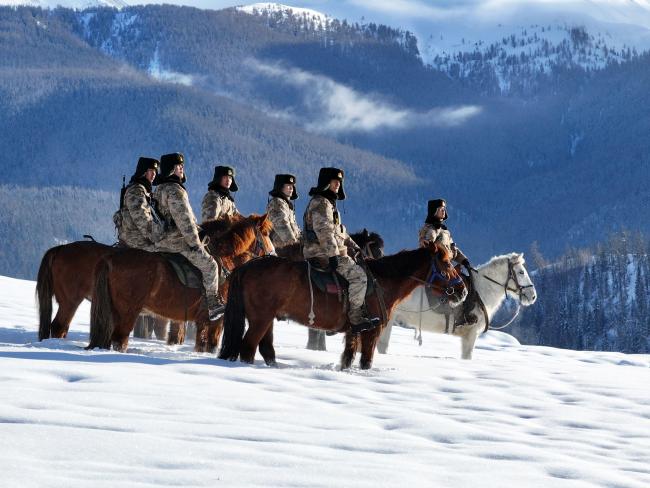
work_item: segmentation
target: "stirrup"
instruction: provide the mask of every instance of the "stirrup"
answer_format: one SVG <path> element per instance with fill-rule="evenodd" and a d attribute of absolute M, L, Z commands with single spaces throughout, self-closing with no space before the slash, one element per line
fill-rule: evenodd
<path fill-rule="evenodd" d="M 476 314 L 470 312 L 470 313 L 462 315 L 461 319 L 458 323 L 454 323 L 454 328 L 458 328 L 462 327 L 471 326 L 475 325 L 478 321 L 478 316 L 477 318 Z"/>
<path fill-rule="evenodd" d="M 213 306 L 208 308 L 208 317 L 210 321 L 215 321 L 221 318 L 224 314 L 226 306 L 220 296 L 218 294 L 216 302 L 218 302 Z"/>
<path fill-rule="evenodd" d="M 371 330 L 375 328 L 380 325 L 381 319 L 377 317 L 372 318 L 365 318 L 360 322 L 356 324 L 352 324 L 350 330 L 353 335 L 358 334 L 364 331 Z"/>

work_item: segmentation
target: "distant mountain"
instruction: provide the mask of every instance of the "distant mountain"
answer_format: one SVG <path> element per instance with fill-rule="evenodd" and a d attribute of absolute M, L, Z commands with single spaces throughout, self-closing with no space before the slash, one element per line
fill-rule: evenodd
<path fill-rule="evenodd" d="M 569 246 L 589 245 L 608 232 L 625 227 L 650 231 L 650 225 L 639 210 L 650 202 L 650 191 L 644 183 L 650 176 L 650 121 L 647 116 L 650 57 L 639 52 L 593 70 L 572 61 L 530 71 L 531 60 L 514 57 L 507 62 L 510 88 L 503 92 L 493 64 L 483 61 L 482 76 L 452 76 L 447 70 L 424 65 L 416 38 L 410 32 L 367 22 L 359 24 L 328 17 L 326 25 L 284 8 L 207 11 L 186 7 L 148 6 L 117 9 L 94 8 L 81 11 L 0 8 L 3 25 L 0 62 L 0 136 L 17 164 L 7 171 L 6 182 L 21 185 L 73 185 L 115 191 L 120 174 L 129 172 L 138 155 L 184 149 L 190 163 L 190 190 L 197 206 L 215 162 L 229 162 L 238 167 L 241 179 L 238 203 L 245 212 L 264 208 L 266 187 L 275 171 L 295 171 L 307 191 L 320 165 L 340 165 L 348 170 L 350 194 L 344 217 L 350 228 L 368 226 L 384 232 L 390 250 L 413 246 L 429 197 L 446 196 L 451 207 L 449 224 L 459 244 L 476 262 L 510 250 L 526 251 L 535 240 L 545 255 L 558 256 Z M 581 30 L 565 31 L 569 60 L 580 43 L 599 43 Z M 58 165 L 58 172 L 43 174 L 43 163 Z"/>

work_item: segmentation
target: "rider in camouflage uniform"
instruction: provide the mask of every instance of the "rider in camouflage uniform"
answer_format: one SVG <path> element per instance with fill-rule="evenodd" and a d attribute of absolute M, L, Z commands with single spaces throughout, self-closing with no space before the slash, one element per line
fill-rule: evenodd
<path fill-rule="evenodd" d="M 225 307 L 218 293 L 218 266 L 212 256 L 207 252 L 199 238 L 198 228 L 194 214 L 190 205 L 187 192 L 183 184 L 186 180 L 184 169 L 185 160 L 183 155 L 179 153 L 162 155 L 160 163 L 161 168 L 159 176 L 156 180 L 157 188 L 154 195 L 159 213 L 165 222 L 165 231 L 162 237 L 156 243 L 156 250 L 165 252 L 180 253 L 201 271 L 208 310 L 210 320 L 216 320 L 222 315 Z"/>
<path fill-rule="evenodd" d="M 350 309 L 348 315 L 352 328 L 352 333 L 356 333 L 376 327 L 381 321 L 377 318 L 370 319 L 364 310 L 364 306 L 367 283 L 367 276 L 365 272 L 348 254 L 348 246 L 356 253 L 360 252 L 359 248 L 350 237 L 341 221 L 336 205 L 337 200 L 342 200 L 346 197 L 343 185 L 344 175 L 343 171 L 337 168 L 320 168 L 317 186 L 312 188 L 309 193 L 312 198 L 307 207 L 304 216 L 303 254 L 306 260 L 315 260 L 322 268 L 328 263 L 331 270 L 335 270 L 349 282 L 348 290 Z"/>
<path fill-rule="evenodd" d="M 202 221 L 214 220 L 221 219 L 225 217 L 232 217 L 239 214 L 234 201 L 232 193 L 238 191 L 238 186 L 235 180 L 235 171 L 232 167 L 224 166 L 216 166 L 214 172 L 213 180 L 209 183 L 207 192 L 202 201 L 201 211 Z"/>
<path fill-rule="evenodd" d="M 276 249 L 293 244 L 299 241 L 301 237 L 301 231 L 296 221 L 294 205 L 292 201 L 298 198 L 298 194 L 296 188 L 296 179 L 294 175 L 288 174 L 276 174 L 275 178 L 273 190 L 268 193 L 271 197 L 268 203 L 266 211 L 273 225 L 273 230 L 271 234 L 271 239 Z"/>
<path fill-rule="evenodd" d="M 159 161 L 151 158 L 139 157 L 136 169 L 127 186 L 123 191 L 120 208 L 116 213 L 113 218 L 117 228 L 119 245 L 149 251 L 154 251 L 154 243 L 160 231 L 160 223 L 152 209 L 151 204 L 152 183 L 157 173 L 159 166 Z"/>
<path fill-rule="evenodd" d="M 421 248 L 428 242 L 434 242 L 445 247 L 455 262 L 461 264 L 471 276 L 471 265 L 468 259 L 456 245 L 451 236 L 451 234 L 444 222 L 448 217 L 446 203 L 445 199 L 428 200 L 427 217 L 424 224 L 419 233 L 419 243 Z M 475 323 L 478 319 L 472 311 L 475 305 L 474 299 L 470 295 L 463 303 L 463 314 L 464 320 L 460 323 L 456 323 L 455 326 L 469 325 Z"/>

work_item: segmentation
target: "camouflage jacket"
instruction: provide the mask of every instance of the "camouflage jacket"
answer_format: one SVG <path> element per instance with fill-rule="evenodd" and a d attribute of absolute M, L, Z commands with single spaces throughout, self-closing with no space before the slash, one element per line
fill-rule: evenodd
<path fill-rule="evenodd" d="M 239 214 L 234 201 L 214 190 L 208 190 L 202 201 L 201 210 L 202 222 L 224 218 L 225 216 L 232 217 L 237 214 Z"/>
<path fill-rule="evenodd" d="M 437 228 L 430 224 L 425 223 L 419 232 L 419 243 L 420 247 L 423 247 L 425 242 L 435 242 L 444 246 L 452 256 L 452 259 L 458 263 L 462 263 L 467 258 L 456 245 L 452 238 L 449 230 L 444 226 Z"/>
<path fill-rule="evenodd" d="M 165 223 L 164 233 L 156 243 L 156 250 L 167 252 L 178 252 L 192 248 L 201 246 L 196 220 L 190 204 L 186 190 L 181 184 L 173 182 L 159 184 L 154 194 L 158 211 Z"/>
<path fill-rule="evenodd" d="M 118 233 L 118 238 L 121 243 L 129 247 L 150 251 L 154 251 L 154 243 L 159 231 L 158 225 L 154 221 L 152 214 L 151 203 L 151 195 L 145 186 L 139 183 L 132 183 L 128 185 L 124 194 L 123 204 L 114 217 Z"/>
<path fill-rule="evenodd" d="M 333 203 L 325 197 L 320 195 L 315 195 L 309 203 L 304 215 L 303 252 L 305 259 L 317 258 L 324 259 L 334 256 L 348 256 L 348 246 L 357 250 L 358 247 L 347 233 L 345 226 L 341 223 L 338 211 Z"/>
<path fill-rule="evenodd" d="M 273 230 L 271 234 L 271 239 L 275 247 L 278 248 L 293 244 L 301 239 L 301 231 L 296 221 L 295 211 L 291 207 L 289 203 L 284 199 L 279 197 L 273 197 L 269 202 L 266 210 L 273 225 Z"/>

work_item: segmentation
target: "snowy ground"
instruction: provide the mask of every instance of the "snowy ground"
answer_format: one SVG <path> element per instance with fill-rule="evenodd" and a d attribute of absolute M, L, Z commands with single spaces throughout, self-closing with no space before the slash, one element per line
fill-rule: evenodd
<path fill-rule="evenodd" d="M 474 361 L 460 361 L 458 339 L 425 333 L 423 347 L 413 341 L 412 330 L 394 330 L 389 355 L 377 355 L 372 371 L 336 371 L 342 345 L 337 337 L 328 338 L 329 353 L 305 351 L 306 328 L 282 323 L 275 327 L 279 369 L 228 363 L 191 352 L 192 345 L 171 348 L 155 340 L 133 340 L 128 354 L 83 351 L 87 338 L 88 305 L 81 309 L 68 340 L 37 341 L 32 282 L 0 278 L 0 487 L 145 487 L 158 486 L 327 487 L 331 486 L 532 487 L 650 487 L 650 356 L 584 352 L 522 346 L 506 334 L 493 332 L 480 339 Z"/>

